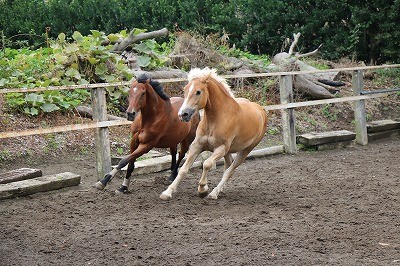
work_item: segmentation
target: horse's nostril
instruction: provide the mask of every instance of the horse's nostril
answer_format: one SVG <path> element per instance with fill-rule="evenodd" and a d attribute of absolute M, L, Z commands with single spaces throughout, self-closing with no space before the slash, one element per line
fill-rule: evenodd
<path fill-rule="evenodd" d="M 134 112 L 127 112 L 127 119 L 131 121 L 133 121 L 136 115 L 136 113 Z"/>

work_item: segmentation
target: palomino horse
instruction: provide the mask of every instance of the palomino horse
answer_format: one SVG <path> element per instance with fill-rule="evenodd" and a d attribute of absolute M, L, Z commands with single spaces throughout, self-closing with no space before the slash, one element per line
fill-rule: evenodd
<path fill-rule="evenodd" d="M 151 80 L 147 75 L 143 74 L 131 86 L 129 92 L 129 106 L 127 110 L 127 116 L 128 120 L 133 121 L 131 128 L 132 137 L 130 145 L 130 154 L 122 159 L 117 166 L 109 173 L 105 175 L 104 179 L 96 183 L 95 187 L 100 190 L 104 189 L 108 182 L 124 167 L 128 164 L 126 176 L 121 186 L 116 192 L 126 193 L 128 189 L 130 177 L 134 169 L 135 160 L 155 147 L 160 148 L 169 148 L 172 158 L 171 168 L 172 172 L 168 180 L 173 181 L 178 173 L 178 167 L 194 138 L 200 118 L 199 114 L 194 115 L 193 120 L 189 123 L 181 122 L 178 116 L 178 110 L 182 106 L 184 99 L 180 97 L 170 97 L 164 92 L 163 88 L 159 82 Z M 178 160 L 176 162 L 177 147 L 180 143 L 180 148 Z"/>
<path fill-rule="evenodd" d="M 182 120 L 187 122 L 193 120 L 193 115 L 197 113 L 200 109 L 204 109 L 204 115 L 198 126 L 195 139 L 191 145 L 189 150 L 187 159 L 181 168 L 176 178 L 170 186 L 161 194 L 160 198 L 165 200 L 172 198 L 172 194 L 176 192 L 178 184 L 185 176 L 198 155 L 204 151 L 210 151 L 214 153 L 203 163 L 203 170 L 198 189 L 199 196 L 204 197 L 207 193 L 208 189 L 207 180 L 207 173 L 216 161 L 224 157 L 225 161 L 225 170 L 222 178 L 220 182 L 208 196 L 208 198 L 217 199 L 227 180 L 232 176 L 233 172 L 245 159 L 250 152 L 262 139 L 266 131 L 267 125 L 267 115 L 263 108 L 259 105 L 242 98 L 234 98 L 229 87 L 223 78 L 219 77 L 214 69 L 205 68 L 191 70 L 188 76 L 189 82 L 185 87 L 185 100 L 179 111 L 179 116 Z M 233 157 L 231 153 L 238 153 L 232 163 Z"/>

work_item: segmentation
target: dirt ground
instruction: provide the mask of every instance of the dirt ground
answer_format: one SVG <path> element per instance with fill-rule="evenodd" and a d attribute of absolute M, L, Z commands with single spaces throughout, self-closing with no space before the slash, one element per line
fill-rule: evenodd
<path fill-rule="evenodd" d="M 326 151 L 303 151 L 296 155 L 275 155 L 264 158 L 248 160 L 238 168 L 223 194 L 217 201 L 199 198 L 196 192 L 200 169 L 193 169 L 188 177 L 181 183 L 179 191 L 172 200 L 165 202 L 158 198 L 166 186 L 156 180 L 169 173 L 152 174 L 132 181 L 129 195 L 116 196 L 113 191 L 121 183 L 120 179 L 113 180 L 106 191 L 95 191 L 91 186 L 95 182 L 94 169 L 94 158 L 68 157 L 38 165 L 20 161 L 1 166 L 2 170 L 15 169 L 19 167 L 38 167 L 46 174 L 69 171 L 82 175 L 81 186 L 14 199 L 0 201 L 0 264 L 4 266 L 13 265 L 328 265 L 400 265 L 400 138 L 372 142 L 366 146 L 355 145 L 349 148 Z M 209 178 L 210 188 L 214 187 L 221 178 L 222 166 L 210 172 Z"/>

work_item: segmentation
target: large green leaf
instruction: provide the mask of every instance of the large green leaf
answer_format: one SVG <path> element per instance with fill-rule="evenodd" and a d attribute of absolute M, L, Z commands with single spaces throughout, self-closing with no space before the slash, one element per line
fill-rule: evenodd
<path fill-rule="evenodd" d="M 78 80 L 82 79 L 81 78 L 81 76 L 78 70 L 74 68 L 69 68 L 65 73 L 66 76 L 74 78 Z"/>
<path fill-rule="evenodd" d="M 80 32 L 76 31 L 75 31 L 72 36 L 73 39 L 79 42 L 81 42 L 84 38 L 82 34 Z"/>
<path fill-rule="evenodd" d="M 61 109 L 58 106 L 52 103 L 47 103 L 43 104 L 40 108 L 45 112 L 51 112 Z"/>
<path fill-rule="evenodd" d="M 136 58 L 138 63 L 140 67 L 146 67 L 150 64 L 151 60 L 151 57 L 147 56 L 137 56 Z"/>
<path fill-rule="evenodd" d="M 44 103 L 44 99 L 43 96 L 35 93 L 30 93 L 25 96 L 25 101 L 30 103 L 34 106 L 40 105 L 40 104 Z"/>
<path fill-rule="evenodd" d="M 143 43 L 137 44 L 135 45 L 134 48 L 137 52 L 142 53 L 149 54 L 153 53 L 153 51 L 145 42 L 141 42 Z"/>
<path fill-rule="evenodd" d="M 27 114 L 36 116 L 37 115 L 39 114 L 38 108 L 37 110 L 35 107 L 30 108 L 28 107 L 26 108 L 24 108 L 24 112 Z"/>
<path fill-rule="evenodd" d="M 95 74 L 101 77 L 105 75 L 107 72 L 107 67 L 105 63 L 100 63 L 100 64 L 96 66 L 95 70 Z"/>

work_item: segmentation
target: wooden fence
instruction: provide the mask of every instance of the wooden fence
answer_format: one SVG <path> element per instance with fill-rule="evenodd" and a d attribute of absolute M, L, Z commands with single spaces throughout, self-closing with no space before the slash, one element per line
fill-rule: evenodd
<path fill-rule="evenodd" d="M 279 76 L 280 100 L 282 104 L 276 105 L 264 106 L 264 110 L 281 110 L 284 148 L 287 153 L 297 153 L 295 126 L 294 108 L 307 106 L 354 101 L 356 142 L 362 145 L 368 144 L 366 123 L 365 104 L 365 100 L 375 98 L 384 97 L 394 92 L 394 90 L 387 90 L 380 93 L 368 94 L 363 91 L 364 84 L 363 75 L 363 70 L 372 70 L 388 68 L 399 68 L 400 64 L 393 65 L 369 66 L 322 70 L 267 73 L 246 74 L 236 75 L 228 75 L 222 76 L 227 79 L 236 78 L 258 78 Z M 79 85 L 32 88 L 20 89 L 4 89 L 0 90 L 0 94 L 15 92 L 25 93 L 30 92 L 37 92 L 53 90 L 91 89 L 91 99 L 94 123 L 78 124 L 61 126 L 42 129 L 35 129 L 16 131 L 0 132 L 0 139 L 50 133 L 64 132 L 68 131 L 95 128 L 95 143 L 98 178 L 102 178 L 107 173 L 111 170 L 111 157 L 109 135 L 108 127 L 132 124 L 126 120 L 121 120 L 107 121 L 106 98 L 106 87 L 129 86 L 130 82 L 120 82 L 118 83 L 110 83 Z M 327 72 L 336 72 L 339 71 L 351 71 L 354 96 L 293 103 L 293 93 L 292 76 L 302 74 L 313 74 Z M 162 83 L 184 82 L 188 80 L 180 78 L 173 79 L 158 79 Z"/>

